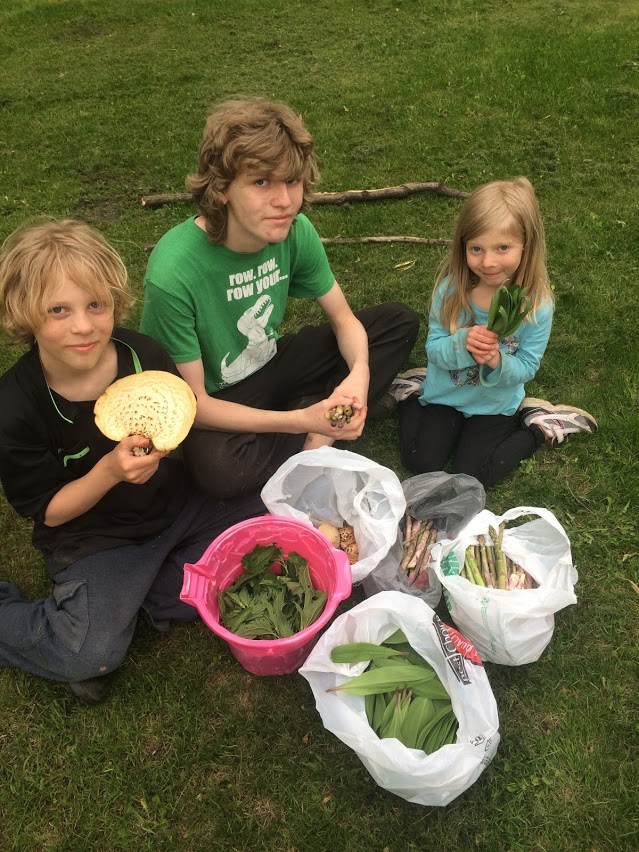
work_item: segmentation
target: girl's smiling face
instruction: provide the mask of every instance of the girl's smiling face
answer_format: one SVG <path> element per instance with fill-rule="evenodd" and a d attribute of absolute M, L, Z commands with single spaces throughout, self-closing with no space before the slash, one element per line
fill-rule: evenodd
<path fill-rule="evenodd" d="M 497 228 L 482 233 L 467 242 L 465 248 L 467 264 L 472 273 L 479 279 L 479 283 L 485 287 L 496 289 L 507 280 L 513 281 L 523 255 L 524 245 L 521 239 L 513 236 L 511 232 Z"/>

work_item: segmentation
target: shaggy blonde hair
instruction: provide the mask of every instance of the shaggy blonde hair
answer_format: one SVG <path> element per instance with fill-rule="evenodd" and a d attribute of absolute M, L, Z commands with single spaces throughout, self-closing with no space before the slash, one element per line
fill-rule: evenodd
<path fill-rule="evenodd" d="M 314 152 L 314 140 L 300 116 L 284 103 L 254 97 L 233 99 L 222 102 L 208 117 L 199 149 L 198 172 L 186 177 L 185 184 L 205 221 L 206 231 L 210 241 L 217 244 L 224 242 L 227 228 L 227 208 L 220 197 L 240 172 L 248 170 L 258 171 L 277 180 L 301 180 L 303 184 L 303 209 L 308 205 L 320 176 Z"/>
<path fill-rule="evenodd" d="M 471 293 L 479 279 L 471 272 L 466 260 L 466 244 L 493 229 L 503 230 L 512 239 L 521 242 L 524 247 L 521 261 L 512 283 L 519 284 L 531 301 L 532 309 L 526 320 L 533 321 L 538 308 L 545 303 L 554 301 L 546 266 L 546 253 L 544 227 L 534 189 L 526 177 L 518 177 L 512 180 L 495 181 L 481 185 L 471 193 L 459 214 L 451 248 L 439 270 L 432 296 L 446 278 L 447 282 L 440 309 L 440 322 L 453 333 L 460 327 L 472 325 Z"/>
<path fill-rule="evenodd" d="M 113 311 L 114 324 L 123 319 L 133 300 L 127 289 L 127 271 L 121 258 L 98 231 L 84 223 L 73 219 L 61 219 L 29 224 L 14 231 L 6 240 L 0 253 L 0 321 L 5 329 L 11 343 L 34 345 L 36 332 L 46 320 L 47 304 L 53 291 L 64 276 Z"/>

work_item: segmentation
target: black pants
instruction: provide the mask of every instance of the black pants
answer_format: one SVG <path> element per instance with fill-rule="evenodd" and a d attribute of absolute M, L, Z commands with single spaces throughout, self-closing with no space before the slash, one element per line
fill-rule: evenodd
<path fill-rule="evenodd" d="M 340 353 L 330 323 L 317 326 L 305 326 L 297 333 L 285 335 L 278 340 L 277 354 L 261 369 L 242 381 L 214 394 L 215 398 L 266 410 L 290 410 L 307 406 L 326 398 L 348 374 L 348 368 Z M 185 463 L 198 486 L 211 496 L 224 499 L 260 489 L 285 460 L 301 450 L 306 439 L 306 434 L 264 433 L 231 433 L 193 428 L 183 445 Z M 369 342 L 370 380 L 368 402 L 369 406 L 378 400 L 388 388 L 412 350 L 419 330 L 419 317 L 412 309 L 400 303 L 387 303 L 358 311 L 356 315 L 366 330 Z"/>
<path fill-rule="evenodd" d="M 433 404 L 422 406 L 415 395 L 399 405 L 401 458 L 404 466 L 417 473 L 422 473 L 443 470 L 450 457 L 454 455 L 452 472 L 471 475 L 480 481 L 486 489 L 491 487 L 506 477 L 524 459 L 532 456 L 545 440 L 542 430 L 521 426 L 518 415 L 476 415 L 467 418 L 452 407 Z"/>

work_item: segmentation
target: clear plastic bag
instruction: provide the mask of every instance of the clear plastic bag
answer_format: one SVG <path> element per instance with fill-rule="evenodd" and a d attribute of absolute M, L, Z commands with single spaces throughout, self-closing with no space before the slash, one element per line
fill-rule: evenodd
<path fill-rule="evenodd" d="M 353 527 L 360 558 L 351 566 L 353 583 L 359 582 L 377 566 L 396 542 L 399 522 L 405 512 L 406 500 L 399 480 L 394 472 L 363 456 L 333 447 L 323 447 L 314 450 L 304 451 L 291 457 L 273 474 L 261 492 L 262 499 L 271 514 L 304 520 L 315 525 L 325 521 L 339 527 L 345 520 Z"/>
<path fill-rule="evenodd" d="M 443 624 L 430 607 L 420 600 L 395 591 L 378 593 L 337 618 L 323 635 L 300 670 L 311 686 L 324 726 L 355 751 L 378 785 L 410 802 L 432 806 L 445 806 L 472 785 L 495 756 L 500 737 L 497 705 L 485 671 L 472 644 L 453 629 Z M 370 642 L 379 644 L 400 628 L 414 649 L 432 665 L 451 698 L 452 706 L 459 725 L 456 741 L 429 755 L 420 750 L 408 748 L 396 738 L 379 738 L 368 723 L 363 697 L 341 692 L 326 691 L 361 673 L 368 663 L 338 664 L 331 662 L 330 653 L 334 646 L 352 642 Z"/>
<path fill-rule="evenodd" d="M 401 483 L 406 501 L 406 510 L 412 518 L 424 521 L 433 520 L 437 532 L 437 539 L 452 538 L 485 506 L 485 491 L 481 483 L 473 477 L 465 474 L 449 474 L 441 471 L 415 475 Z M 363 585 L 366 595 L 370 596 L 382 591 L 396 590 L 420 598 L 433 608 L 438 605 L 442 594 L 441 584 L 435 572 L 427 568 L 417 579 L 409 576 L 402 566 L 404 533 L 406 517 L 400 523 L 397 542 L 386 557 L 374 571 L 365 578 Z"/>
<path fill-rule="evenodd" d="M 459 629 L 472 641 L 483 660 L 508 665 L 520 665 L 536 661 L 551 640 L 554 630 L 554 613 L 578 601 L 573 590 L 579 576 L 572 562 L 570 542 L 562 526 L 550 511 L 536 507 L 517 507 L 498 517 L 486 509 L 481 512 L 453 539 L 437 543 L 432 552 L 432 566 L 444 589 L 444 597 L 452 618 Z M 471 544 L 477 543 L 479 535 L 485 535 L 490 541 L 490 528 L 497 530 L 502 522 L 507 523 L 529 515 L 536 517 L 511 529 L 504 528 L 502 550 L 516 563 L 524 568 L 537 584 L 535 588 L 507 590 L 479 586 L 460 576 L 466 549 Z"/>

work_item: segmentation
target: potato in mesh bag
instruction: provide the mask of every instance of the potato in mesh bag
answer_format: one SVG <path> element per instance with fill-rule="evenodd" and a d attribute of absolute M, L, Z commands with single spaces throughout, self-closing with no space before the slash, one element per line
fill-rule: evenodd
<path fill-rule="evenodd" d="M 173 450 L 184 440 L 194 421 L 196 410 L 196 399 L 190 387 L 184 380 L 169 372 L 156 370 L 148 370 L 119 379 L 109 386 L 95 403 L 94 412 L 96 425 L 105 436 L 117 442 L 130 435 L 141 435 L 149 439 L 158 451 L 167 452 Z"/>

